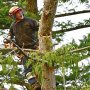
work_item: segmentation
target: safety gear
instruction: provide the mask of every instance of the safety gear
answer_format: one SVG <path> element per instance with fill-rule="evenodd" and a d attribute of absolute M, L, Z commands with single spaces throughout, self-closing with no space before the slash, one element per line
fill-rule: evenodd
<path fill-rule="evenodd" d="M 32 73 L 32 65 L 30 64 L 27 68 L 25 65 L 27 59 L 28 58 L 24 56 L 20 59 L 23 61 L 22 63 L 24 66 L 25 71 L 24 69 L 24 75 L 27 79 L 28 83 L 32 85 L 30 86 L 34 89 L 32 90 L 41 90 L 41 86 L 37 79 L 37 76 L 32 74 L 31 71 Z"/>
<path fill-rule="evenodd" d="M 39 82 L 36 82 L 33 84 L 32 85 L 33 90 L 41 90 L 41 86 Z"/>
<path fill-rule="evenodd" d="M 9 16 L 15 18 L 15 14 L 20 11 L 22 11 L 22 9 L 21 8 L 17 6 L 14 6 L 10 8 L 9 12 Z"/>

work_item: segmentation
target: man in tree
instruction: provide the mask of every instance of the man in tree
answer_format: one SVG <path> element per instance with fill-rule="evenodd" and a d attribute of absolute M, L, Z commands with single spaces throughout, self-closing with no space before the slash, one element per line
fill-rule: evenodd
<path fill-rule="evenodd" d="M 12 39 L 15 35 L 15 39 L 16 43 L 20 46 L 19 47 L 23 48 L 21 47 L 26 48 L 36 49 L 37 41 L 36 34 L 35 34 L 37 30 L 38 32 L 38 23 L 34 20 L 24 17 L 22 9 L 16 6 L 12 7 L 9 11 L 9 15 L 14 19 L 16 20 L 11 24 L 10 31 L 10 35 Z"/>
<path fill-rule="evenodd" d="M 13 6 L 15 7 L 10 8 L 9 12 L 9 16 L 14 19 L 14 21 L 11 25 L 9 33 L 9 38 L 11 39 L 15 39 L 15 43 L 21 48 L 22 48 L 37 49 L 37 45 L 38 41 L 37 36 L 36 34 L 38 30 L 38 26 L 39 26 L 37 22 L 37 21 L 34 20 L 26 17 L 24 17 L 23 12 L 21 8 L 17 6 Z M 35 77 L 36 76 L 31 76 L 28 80 L 29 83 L 33 86 L 34 86 L 35 89 L 33 90 L 42 90 L 39 88 L 41 88 L 38 82 Z M 25 75 L 26 75 L 30 72 L 32 71 L 32 67 L 30 64 L 29 68 L 26 68 L 25 71 Z M 26 62 L 22 61 L 23 66 L 25 63 Z M 25 58 L 26 57 L 22 58 L 22 60 L 26 60 Z"/>

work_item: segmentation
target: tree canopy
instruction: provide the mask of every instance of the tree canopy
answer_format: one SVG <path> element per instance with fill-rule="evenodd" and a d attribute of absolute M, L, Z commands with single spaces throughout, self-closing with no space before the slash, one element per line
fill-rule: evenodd
<path fill-rule="evenodd" d="M 80 40 L 80 44 L 79 45 L 73 40 L 70 44 L 64 45 L 58 49 L 57 50 L 49 51 L 45 53 L 41 53 L 38 51 L 33 52 L 35 51 L 30 50 L 30 54 L 29 54 L 31 58 L 27 61 L 26 66 L 28 66 L 31 62 L 33 65 L 33 72 L 31 73 L 38 73 L 39 82 L 42 84 L 43 80 L 42 73 L 42 65 L 46 64 L 45 63 L 50 67 L 54 67 L 56 80 L 58 84 L 56 88 L 58 89 L 56 90 L 89 90 L 90 86 L 90 63 L 87 64 L 89 65 L 85 65 L 83 62 L 81 66 L 78 64 L 83 60 L 88 58 L 90 54 L 90 33 L 87 37 L 85 36 L 83 40 Z M 15 50 L 10 49 L 9 51 L 5 51 L 6 49 L 4 51 L 0 50 L 1 54 L 0 55 L 0 68 L 1 66 L 0 75 L 0 87 L 1 89 L 4 88 L 5 84 L 10 84 L 10 90 L 15 90 L 14 84 L 19 85 L 23 87 L 23 90 L 29 90 L 31 89 L 30 85 L 26 82 L 25 83 L 26 78 L 23 76 L 23 67 L 20 65 L 19 60 L 15 61 L 15 54 L 16 54 L 18 50 L 15 49 Z M 9 29 L 10 25 L 12 21 L 8 15 L 8 12 L 11 6 L 16 5 L 17 5 L 23 8 L 25 12 L 25 15 L 38 20 L 41 19 L 42 11 L 43 10 L 39 11 L 38 12 L 37 3 L 40 0 L 35 0 L 38 1 L 32 0 L 35 4 L 35 6 L 30 8 L 36 8 L 34 9 L 30 12 L 30 9 L 28 3 L 30 0 L 0 0 L 0 29 L 4 30 L 5 29 Z M 52 36 L 57 42 L 57 44 L 61 42 L 61 38 L 64 34 L 64 32 L 66 32 L 74 30 L 78 30 L 82 28 L 85 28 L 90 27 L 90 19 L 86 19 L 82 21 L 84 22 L 78 22 L 78 24 L 72 23 L 72 21 L 70 20 L 66 22 L 62 22 L 56 21 L 53 26 L 55 27 L 59 27 L 61 29 L 52 31 Z M 76 11 L 76 9 L 75 7 L 68 10 L 68 7 L 67 10 L 66 8 L 67 12 L 63 13 L 58 12 L 57 14 L 56 12 L 55 18 L 58 18 L 72 15 L 76 15 L 90 12 L 89 1 L 90 0 L 77 0 L 80 4 L 81 6 L 82 4 L 86 5 L 87 10 L 82 10 Z M 62 8 L 65 3 L 73 4 L 73 0 L 58 0 L 58 7 L 62 6 Z M 14 55 L 10 52 L 14 51 Z M 34 10 L 36 11 L 34 12 L 33 12 Z M 49 45 L 51 44 L 50 42 Z M 76 7 L 78 7 L 77 5 Z M 20 68 L 21 66 L 22 68 Z"/>

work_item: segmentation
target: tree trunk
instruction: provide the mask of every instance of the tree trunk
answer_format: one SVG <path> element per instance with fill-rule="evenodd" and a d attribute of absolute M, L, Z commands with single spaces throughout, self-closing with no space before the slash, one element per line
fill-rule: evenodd
<path fill-rule="evenodd" d="M 27 9 L 29 12 L 34 14 L 37 15 L 38 11 L 37 4 L 37 0 L 26 0 L 27 2 Z"/>
<path fill-rule="evenodd" d="M 55 77 L 54 68 L 52 67 L 50 67 L 46 64 L 45 64 L 42 66 L 43 70 L 42 72 L 43 76 L 42 74 L 43 79 L 42 84 L 42 90 L 56 90 L 56 84 Z"/>
<path fill-rule="evenodd" d="M 39 30 L 38 34 L 39 40 L 39 50 L 44 53 L 48 51 L 51 51 L 52 49 L 52 28 L 55 15 L 57 5 L 58 1 L 59 0 L 44 0 L 44 4 L 43 11 L 41 18 Z M 43 80 L 42 85 L 42 90 L 56 90 L 56 85 L 54 71 L 54 67 L 49 67 L 48 64 L 45 63 L 42 67 L 43 70 L 42 73 Z"/>

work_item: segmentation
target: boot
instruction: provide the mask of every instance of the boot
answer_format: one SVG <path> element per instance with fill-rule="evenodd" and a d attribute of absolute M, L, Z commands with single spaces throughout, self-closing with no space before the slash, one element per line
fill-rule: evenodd
<path fill-rule="evenodd" d="M 32 85 L 33 90 L 41 90 L 41 87 L 38 81 L 35 81 Z"/>
<path fill-rule="evenodd" d="M 32 88 L 34 89 L 32 90 L 41 90 L 41 87 L 39 83 L 36 78 L 36 76 L 31 74 L 31 72 L 30 72 L 26 74 L 26 78 L 28 79 L 28 83 L 30 83 Z"/>

